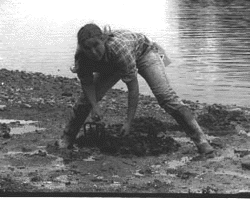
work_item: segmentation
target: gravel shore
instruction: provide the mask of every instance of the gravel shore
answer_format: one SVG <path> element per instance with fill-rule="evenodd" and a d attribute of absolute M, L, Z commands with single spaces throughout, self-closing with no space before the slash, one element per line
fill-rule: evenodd
<path fill-rule="evenodd" d="M 208 104 L 184 100 L 194 113 L 199 123 L 205 132 L 209 141 L 216 148 L 216 157 L 209 159 L 199 156 L 195 147 L 172 117 L 167 114 L 159 106 L 155 98 L 150 96 L 140 95 L 136 117 L 131 134 L 126 140 L 119 135 L 119 130 L 126 115 L 127 105 L 127 92 L 116 89 L 111 89 L 100 103 L 104 114 L 104 121 L 106 125 L 105 136 L 100 145 L 94 139 L 86 141 L 83 130 L 79 133 L 78 148 L 71 150 L 58 149 L 54 144 L 61 135 L 71 110 L 81 91 L 80 82 L 75 78 L 71 79 L 65 77 L 45 75 L 41 73 L 31 73 L 20 71 L 11 71 L 0 68 L 0 186 L 0 195 L 5 195 L 9 193 L 59 193 L 63 192 L 72 193 L 112 193 L 117 194 L 132 193 L 191 194 L 195 193 L 206 194 L 221 194 L 244 193 L 249 192 L 250 164 L 250 132 L 250 108 L 234 105 Z"/>

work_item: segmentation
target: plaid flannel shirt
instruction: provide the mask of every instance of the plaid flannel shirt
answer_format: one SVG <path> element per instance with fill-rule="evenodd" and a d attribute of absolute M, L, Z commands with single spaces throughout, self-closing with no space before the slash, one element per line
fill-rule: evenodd
<path fill-rule="evenodd" d="M 90 60 L 82 54 L 81 50 L 79 48 L 75 55 L 75 64 L 77 68 L 79 68 L 78 72 L 78 76 L 83 84 L 88 84 L 93 82 L 93 72 L 106 73 L 111 73 L 115 71 L 119 73 L 123 82 L 127 83 L 134 79 L 137 75 L 137 70 L 136 62 L 141 56 L 147 52 L 148 47 L 153 44 L 142 34 L 133 32 L 126 30 L 115 30 L 117 31 L 112 31 L 112 33 L 107 41 L 105 45 L 106 47 L 105 57 L 102 61 L 96 62 Z"/>
<path fill-rule="evenodd" d="M 106 43 L 108 50 L 108 51 L 111 55 L 110 57 L 112 58 L 113 64 L 115 64 L 118 68 L 122 79 L 125 83 L 130 81 L 137 76 L 137 68 L 136 63 L 139 58 L 146 52 L 151 43 L 149 41 L 144 35 L 139 33 L 135 33 L 125 30 L 118 30 L 113 32 L 113 37 Z"/>

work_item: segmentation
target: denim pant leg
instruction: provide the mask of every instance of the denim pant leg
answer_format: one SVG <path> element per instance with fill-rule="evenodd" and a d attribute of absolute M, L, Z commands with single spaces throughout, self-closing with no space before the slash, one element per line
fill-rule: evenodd
<path fill-rule="evenodd" d="M 88 116 L 92 108 L 91 104 L 88 99 L 86 95 L 82 92 L 78 100 L 74 106 L 68 123 L 65 128 L 64 133 L 65 134 L 73 138 L 75 138 Z M 109 89 L 113 86 L 120 80 L 120 76 L 116 73 L 112 74 L 114 75 L 107 76 L 96 74 L 94 76 L 94 80 L 96 87 L 96 95 L 97 101 L 100 101 Z"/>
<path fill-rule="evenodd" d="M 158 53 L 153 51 L 151 51 L 141 59 L 138 63 L 138 72 L 147 82 L 158 101 L 161 107 L 172 116 L 173 116 L 176 121 L 180 124 L 187 134 L 196 144 L 200 144 L 202 142 L 207 142 L 204 133 L 196 121 L 194 116 L 189 108 L 184 104 L 173 90 L 169 83 L 168 79 L 165 72 L 165 66 Z"/>
<path fill-rule="evenodd" d="M 166 112 L 170 113 L 176 110 L 185 105 L 184 105 L 170 85 L 169 81 L 165 72 L 165 66 L 163 61 L 158 53 L 152 50 L 146 55 L 137 63 L 138 69 L 138 73 L 145 79 L 152 91 L 158 101 L 159 105 L 163 108 L 164 108 Z"/>

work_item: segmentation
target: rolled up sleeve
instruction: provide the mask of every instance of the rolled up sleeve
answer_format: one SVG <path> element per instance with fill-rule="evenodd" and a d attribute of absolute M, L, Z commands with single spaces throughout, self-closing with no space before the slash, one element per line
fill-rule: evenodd
<path fill-rule="evenodd" d="M 132 70 L 130 71 L 129 72 L 125 74 L 121 74 L 121 80 L 125 83 L 127 83 L 131 81 L 135 78 L 137 78 L 137 70 L 135 71 Z"/>

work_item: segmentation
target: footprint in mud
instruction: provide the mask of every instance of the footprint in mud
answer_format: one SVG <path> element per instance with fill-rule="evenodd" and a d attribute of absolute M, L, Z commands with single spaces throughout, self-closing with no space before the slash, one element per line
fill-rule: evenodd
<path fill-rule="evenodd" d="M 164 154 L 172 152 L 177 151 L 180 146 L 174 139 L 166 135 L 166 126 L 160 121 L 152 117 L 141 117 L 135 119 L 132 128 L 130 135 L 126 137 L 122 137 L 119 132 L 122 124 L 118 124 L 110 125 L 101 133 L 102 135 L 101 137 L 89 136 L 82 136 L 77 139 L 77 143 L 79 147 L 98 147 L 101 152 L 110 154 L 115 155 L 134 155 L 139 156 Z"/>
<path fill-rule="evenodd" d="M 77 160 L 81 160 L 87 158 L 91 155 L 91 153 L 90 151 L 76 150 L 69 150 L 65 148 L 65 149 L 58 148 L 58 146 L 56 146 L 53 144 L 48 144 L 46 147 L 46 151 L 50 154 L 63 158 L 63 163 L 66 164 L 67 164 L 73 161 Z"/>

